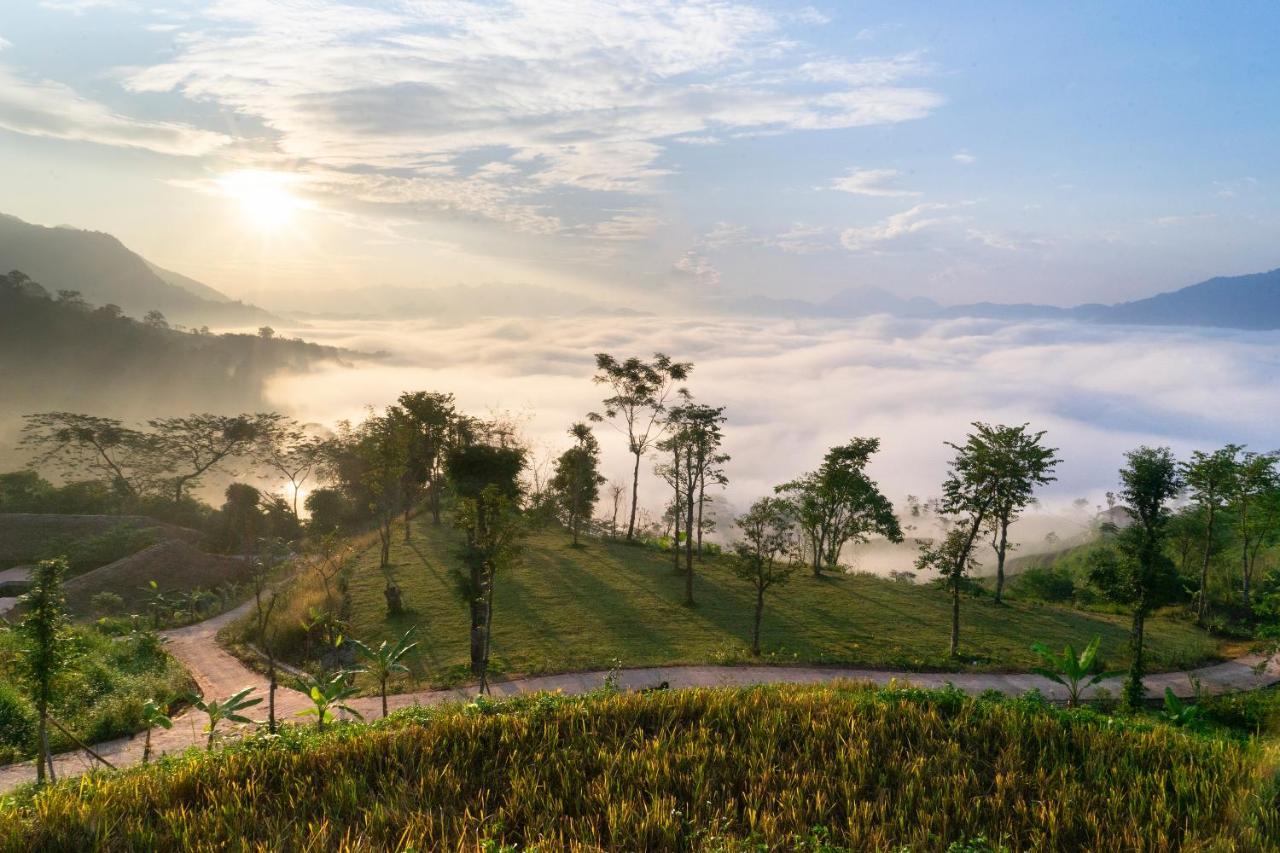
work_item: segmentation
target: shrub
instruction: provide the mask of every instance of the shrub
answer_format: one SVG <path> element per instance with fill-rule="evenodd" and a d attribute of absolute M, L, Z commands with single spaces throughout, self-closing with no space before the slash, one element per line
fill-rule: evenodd
<path fill-rule="evenodd" d="M 34 744 L 36 728 L 36 713 L 29 701 L 10 684 L 0 681 L 0 756 L 8 751 L 12 758 L 22 754 Z"/>
<path fill-rule="evenodd" d="M 90 600 L 90 608 L 93 613 L 99 616 L 111 616 L 120 614 L 124 606 L 124 601 L 121 596 L 111 591 L 105 590 L 93 595 Z"/>
<path fill-rule="evenodd" d="M 1077 591 L 1075 582 L 1071 572 L 1066 568 L 1055 566 L 1032 567 L 1019 575 L 1013 585 L 1017 593 L 1027 598 L 1049 602 L 1065 602 L 1073 599 Z"/>

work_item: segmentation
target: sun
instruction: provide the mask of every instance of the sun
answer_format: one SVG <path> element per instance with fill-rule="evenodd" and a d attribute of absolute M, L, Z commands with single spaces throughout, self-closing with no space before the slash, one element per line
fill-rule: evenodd
<path fill-rule="evenodd" d="M 275 232 L 293 224 L 299 211 L 306 208 L 307 204 L 290 190 L 299 183 L 298 177 L 290 173 L 255 170 L 239 170 L 225 175 L 218 179 L 218 186 L 222 193 L 237 202 L 247 224 L 259 232 Z"/>

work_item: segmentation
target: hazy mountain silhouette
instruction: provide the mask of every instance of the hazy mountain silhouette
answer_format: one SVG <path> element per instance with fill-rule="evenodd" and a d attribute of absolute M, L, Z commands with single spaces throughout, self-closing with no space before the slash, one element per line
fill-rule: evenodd
<path fill-rule="evenodd" d="M 140 317 L 150 310 L 162 311 L 169 320 L 191 325 L 217 324 L 230 325 L 261 323 L 275 319 L 266 310 L 231 300 L 211 287 L 188 277 L 154 266 L 109 234 L 64 227 L 52 228 L 30 224 L 10 215 L 0 214 L 0 274 L 19 269 L 50 291 L 76 290 L 91 304 L 116 304 L 128 314 Z"/>
<path fill-rule="evenodd" d="M 1268 272 L 1232 277 L 1218 277 L 1177 290 L 1138 300 L 1110 305 L 1087 304 L 1069 308 L 1028 303 L 1010 304 L 986 302 L 947 306 L 922 298 L 903 299 L 881 288 L 866 286 L 849 288 L 822 302 L 752 296 L 717 300 L 712 306 L 728 313 L 796 317 L 855 317 L 879 314 L 908 317 L 945 318 L 973 317 L 1012 320 L 1049 319 L 1073 319 L 1089 322 L 1143 325 L 1170 325 L 1265 330 L 1280 329 L 1280 268 Z"/>

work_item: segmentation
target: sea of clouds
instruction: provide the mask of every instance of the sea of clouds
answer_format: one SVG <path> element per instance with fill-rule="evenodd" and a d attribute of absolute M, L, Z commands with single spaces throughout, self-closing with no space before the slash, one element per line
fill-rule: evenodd
<path fill-rule="evenodd" d="M 1125 451 L 1142 444 L 1168 445 L 1181 455 L 1235 441 L 1261 451 L 1280 446 L 1276 425 L 1280 409 L 1280 333 L 1086 325 L 1069 322 L 1010 323 L 980 319 L 918 320 L 878 316 L 850 321 L 586 316 L 566 318 L 499 318 L 447 325 L 426 320 L 317 322 L 286 333 L 388 356 L 380 361 L 276 378 L 268 388 L 269 400 L 302 419 L 329 424 L 341 418 L 360 419 L 366 406 L 383 407 L 406 389 L 451 391 L 470 413 L 507 412 L 517 417 L 538 458 L 545 458 L 568 445 L 567 426 L 598 406 L 603 390 L 591 381 L 596 351 L 625 356 L 663 352 L 696 365 L 687 387 L 703 402 L 727 407 L 726 449 L 732 456 L 724 505 L 730 513 L 818 463 L 825 450 L 854 436 L 878 436 L 883 445 L 870 470 L 893 501 L 937 495 L 951 450 L 943 442 L 962 441 L 970 422 L 1030 423 L 1061 451 L 1058 481 L 1045 489 L 1043 516 L 1022 537 L 1039 541 L 1050 529 L 1062 538 L 1078 533 L 1115 481 Z M 604 423 L 596 428 L 604 448 L 605 476 L 625 481 L 630 470 L 624 438 Z M 646 464 L 640 504 L 658 510 L 664 496 Z M 1081 497 L 1089 499 L 1088 513 L 1070 505 Z"/>

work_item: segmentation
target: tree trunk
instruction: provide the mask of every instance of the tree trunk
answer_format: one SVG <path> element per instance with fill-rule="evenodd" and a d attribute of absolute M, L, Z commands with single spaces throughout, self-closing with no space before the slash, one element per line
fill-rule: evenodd
<path fill-rule="evenodd" d="M 632 495 L 627 534 L 627 540 L 632 541 L 634 537 L 635 523 L 637 510 L 638 490 L 638 482 L 641 458 L 641 452 L 634 452 L 635 460 L 633 474 L 633 482 Z"/>
<path fill-rule="evenodd" d="M 277 728 L 276 711 L 276 693 L 278 685 L 274 655 L 269 655 L 268 660 L 269 671 L 268 706 L 268 731 L 272 734 L 276 733 Z"/>
<path fill-rule="evenodd" d="M 686 479 L 689 487 L 687 491 L 685 508 L 686 520 L 685 563 L 688 576 L 686 588 L 686 603 L 690 605 L 694 604 L 692 587 L 694 534 L 693 528 L 695 517 L 694 501 L 696 496 L 694 465 L 691 451 L 686 451 Z"/>
<path fill-rule="evenodd" d="M 1197 622 L 1203 626 L 1209 614 L 1208 573 L 1213 543 L 1214 508 L 1211 503 L 1207 508 L 1206 529 L 1206 537 L 1202 560 L 1199 597 L 1197 611 Z"/>
<path fill-rule="evenodd" d="M 998 604 L 1002 603 L 1002 595 L 1005 578 L 1004 570 L 1007 548 L 1007 534 L 1009 523 L 1006 519 L 1002 519 L 1000 527 L 1000 539 L 997 551 L 997 564 L 996 587 L 994 601 Z"/>
<path fill-rule="evenodd" d="M 820 533 L 811 537 L 811 543 L 813 547 L 813 560 L 812 569 L 814 578 L 821 578 L 821 564 L 823 553 L 824 540 Z"/>
<path fill-rule="evenodd" d="M 143 765 L 147 765 L 149 762 L 151 751 L 151 728 L 149 725 L 144 736 L 144 750 L 142 760 Z"/>
<path fill-rule="evenodd" d="M 763 608 L 764 604 L 764 589 L 761 587 L 757 587 L 756 605 L 755 607 L 752 652 L 753 656 L 759 657 L 761 653 L 760 638 Z"/>
<path fill-rule="evenodd" d="M 404 539 L 405 543 L 411 541 L 411 528 L 410 524 L 411 508 L 410 506 L 406 506 L 403 513 Z"/>
<path fill-rule="evenodd" d="M 1145 688 L 1143 682 L 1145 671 L 1144 651 L 1145 603 L 1141 601 L 1135 606 L 1131 637 L 1132 661 L 1124 692 L 1126 705 L 1133 710 L 1140 708 L 1145 699 Z"/>
<path fill-rule="evenodd" d="M 47 704 L 42 700 L 38 709 L 39 716 L 38 727 L 38 741 L 39 739 L 37 762 L 37 785 L 43 785 L 46 780 L 46 764 L 49 760 L 49 753 L 47 723 Z"/>
<path fill-rule="evenodd" d="M 488 592 L 485 607 L 485 619 L 483 641 L 483 657 L 480 681 L 482 694 L 488 692 L 488 680 L 487 676 L 490 656 L 492 623 L 493 619 L 493 611 L 494 577 L 491 571 L 489 575 Z"/>
<path fill-rule="evenodd" d="M 696 527 L 697 537 L 696 548 L 699 559 L 701 559 L 703 554 L 703 549 L 702 545 L 703 537 L 703 510 L 705 498 L 705 470 L 699 473 L 698 482 L 698 497 Z"/>
<path fill-rule="evenodd" d="M 430 488 L 430 502 L 433 521 L 433 525 L 438 526 L 441 524 L 441 513 L 439 491 L 438 475 L 433 476 Z"/>
<path fill-rule="evenodd" d="M 1250 584 L 1252 571 L 1252 561 L 1250 558 L 1250 540 L 1247 534 L 1242 534 L 1242 562 L 1241 566 L 1242 576 L 1242 602 L 1247 611 L 1251 606 Z"/>
<path fill-rule="evenodd" d="M 949 651 L 951 658 L 958 657 L 958 650 L 960 623 L 960 594 L 959 575 L 952 577 L 952 616 Z"/>
<path fill-rule="evenodd" d="M 380 681 L 381 705 L 383 718 L 388 717 L 387 681 L 386 677 L 383 677 Z"/>

